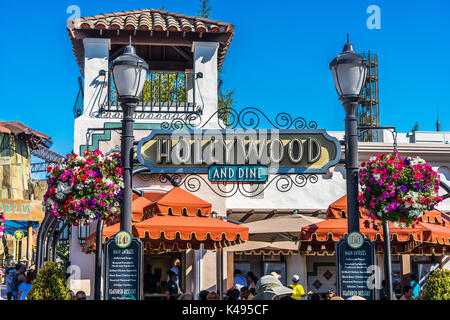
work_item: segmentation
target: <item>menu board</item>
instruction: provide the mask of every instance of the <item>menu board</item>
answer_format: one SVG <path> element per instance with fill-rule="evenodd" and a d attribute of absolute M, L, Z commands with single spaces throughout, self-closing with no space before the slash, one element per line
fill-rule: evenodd
<path fill-rule="evenodd" d="M 105 244 L 105 281 L 104 296 L 105 300 L 142 300 L 142 261 L 143 249 L 142 242 L 138 239 L 133 239 L 127 248 L 121 248 L 115 243 L 114 238 L 109 238 Z"/>
<path fill-rule="evenodd" d="M 375 265 L 375 250 L 374 243 L 369 239 L 364 239 L 363 243 L 358 249 L 354 249 L 349 246 L 345 237 L 336 244 L 337 271 L 336 275 L 337 279 L 337 287 L 338 295 L 343 298 L 346 299 L 353 296 L 358 296 L 363 297 L 368 300 L 375 300 L 375 285 L 370 285 L 373 281 L 368 277 L 373 277 L 373 268 L 368 268 Z"/>

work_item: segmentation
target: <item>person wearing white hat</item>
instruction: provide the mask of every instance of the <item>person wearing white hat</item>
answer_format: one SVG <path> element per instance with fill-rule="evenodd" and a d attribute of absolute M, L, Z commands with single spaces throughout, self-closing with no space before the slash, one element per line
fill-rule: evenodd
<path fill-rule="evenodd" d="M 265 275 L 258 280 L 256 286 L 256 295 L 249 300 L 280 300 L 281 296 L 290 295 L 293 293 L 293 290 L 289 288 L 283 286 L 281 282 L 276 278 L 271 275 Z"/>
<path fill-rule="evenodd" d="M 299 279 L 300 279 L 298 275 L 293 275 L 292 278 L 293 285 L 292 283 L 289 287 L 293 289 L 295 291 L 294 292 L 291 297 L 292 299 L 297 300 L 301 300 L 303 296 L 304 297 L 308 295 L 314 293 L 310 291 L 307 293 L 305 293 L 305 291 L 302 285 L 299 284 Z"/>
<path fill-rule="evenodd" d="M 276 278 L 276 279 L 280 279 L 281 277 L 281 275 L 274 271 L 273 271 L 269 274 L 272 276 Z"/>

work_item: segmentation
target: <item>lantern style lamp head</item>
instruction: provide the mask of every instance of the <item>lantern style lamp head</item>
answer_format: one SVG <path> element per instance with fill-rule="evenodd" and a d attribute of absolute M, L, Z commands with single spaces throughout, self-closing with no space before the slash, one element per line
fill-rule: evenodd
<path fill-rule="evenodd" d="M 69 231 L 70 225 L 66 225 L 62 222 L 60 222 L 59 227 L 60 234 L 59 237 L 59 244 L 62 245 L 66 245 L 69 241 Z"/>
<path fill-rule="evenodd" d="M 367 60 L 363 57 L 355 52 L 352 44 L 349 43 L 349 36 L 347 33 L 347 42 L 344 47 L 343 52 L 333 59 L 329 66 L 332 72 L 333 77 L 336 89 L 339 96 L 339 100 L 344 101 L 359 101 L 361 92 L 366 80 L 367 66 Z"/>
<path fill-rule="evenodd" d="M 83 245 L 84 244 L 86 239 L 89 235 L 89 233 L 90 227 L 88 223 L 88 225 L 80 224 L 78 227 L 78 238 L 81 245 Z"/>
<path fill-rule="evenodd" d="M 131 35 L 129 45 L 125 47 L 123 54 L 114 60 L 111 64 L 113 78 L 119 101 L 124 102 L 137 102 L 139 99 L 144 85 L 148 68 L 148 64 L 143 59 L 136 55 L 136 49 L 131 43 Z"/>

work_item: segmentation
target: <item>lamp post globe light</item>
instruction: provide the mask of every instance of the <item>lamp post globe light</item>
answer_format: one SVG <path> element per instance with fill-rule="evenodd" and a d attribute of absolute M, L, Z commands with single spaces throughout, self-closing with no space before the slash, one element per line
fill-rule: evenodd
<path fill-rule="evenodd" d="M 132 229 L 132 170 L 133 144 L 134 140 L 133 131 L 133 116 L 136 105 L 139 100 L 145 81 L 148 69 L 148 65 L 143 59 L 136 55 L 136 49 L 131 43 L 131 35 L 130 42 L 125 48 L 123 54 L 110 63 L 115 87 L 117 91 L 118 101 L 120 102 L 123 113 L 121 141 L 121 157 L 124 171 L 123 176 L 124 187 L 123 192 L 123 198 L 121 204 L 121 209 L 120 230 L 128 231 L 131 235 Z"/>
<path fill-rule="evenodd" d="M 342 101 L 346 113 L 345 126 L 345 147 L 346 170 L 347 177 L 346 181 L 347 197 L 347 210 L 348 232 L 359 231 L 359 206 L 357 198 L 358 196 L 358 171 L 359 167 L 358 160 L 358 143 L 357 120 L 357 109 L 362 89 L 365 83 L 367 68 L 367 61 L 360 55 L 355 52 L 352 44 L 349 43 L 349 38 L 347 34 L 347 42 L 344 47 L 343 52 L 333 59 L 329 66 L 332 72 L 334 82 L 340 101 Z"/>

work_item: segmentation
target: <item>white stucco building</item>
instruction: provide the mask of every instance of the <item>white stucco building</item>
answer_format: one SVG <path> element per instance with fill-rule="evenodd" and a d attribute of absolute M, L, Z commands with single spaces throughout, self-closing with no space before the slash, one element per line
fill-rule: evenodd
<path fill-rule="evenodd" d="M 120 148 L 121 111 L 114 96 L 114 91 L 109 73 L 109 63 L 121 53 L 130 36 L 139 56 L 146 60 L 150 67 L 150 96 L 145 103 L 139 104 L 135 114 L 134 134 L 136 142 L 149 135 L 152 130 L 161 129 L 164 123 L 170 126 L 174 119 L 194 117 L 196 121 L 208 121 L 206 128 L 217 128 L 217 85 L 218 73 L 233 36 L 233 25 L 225 23 L 149 9 L 108 14 L 76 19 L 68 30 L 74 53 L 84 79 L 83 107 L 78 110 L 75 122 L 73 151 L 81 154 L 85 148 L 93 149 L 97 148 L 105 153 Z M 283 237 L 283 245 L 275 245 L 272 251 L 264 250 L 270 254 L 261 255 L 265 246 L 255 244 L 252 255 L 226 249 L 223 261 L 225 289 L 232 287 L 233 270 L 238 267 L 245 272 L 252 271 L 258 276 L 274 271 L 281 273 L 283 282 L 289 281 L 294 273 L 300 276 L 300 282 L 309 290 L 322 293 L 335 287 L 335 256 L 299 255 L 296 241 L 303 225 L 325 219 L 325 212 L 330 204 L 345 195 L 345 168 L 342 163 L 330 168 L 326 174 L 318 174 L 316 182 L 309 180 L 302 186 L 293 185 L 288 191 L 281 192 L 276 182 L 249 186 L 257 196 L 248 197 L 239 191 L 231 197 L 222 197 L 216 184 L 202 183 L 194 194 L 212 204 L 212 210 L 224 217 L 244 224 L 259 223 L 255 228 L 270 226 L 271 232 L 261 232 L 253 234 L 250 226 L 250 240 L 271 243 L 270 233 Z M 401 155 L 416 155 L 425 159 L 440 174 L 443 181 L 450 183 L 450 133 L 438 132 L 398 133 L 398 150 Z M 214 290 L 216 283 L 216 256 L 213 250 L 189 250 L 176 256 L 182 259 L 183 290 L 197 293 L 203 289 Z M 72 226 L 70 253 L 71 264 L 80 267 L 80 278 L 89 283 L 91 299 L 94 291 L 94 269 L 95 255 L 83 253 L 77 228 Z M 394 271 L 398 273 L 421 272 L 439 260 L 428 258 L 419 259 L 407 256 L 394 257 Z M 165 193 L 173 188 L 169 182 L 161 182 L 156 175 L 141 174 L 134 176 L 133 186 L 141 191 Z M 391 134 L 387 131 L 383 133 L 383 142 L 359 144 L 359 157 L 361 161 L 377 153 L 392 152 L 393 142 Z M 173 83 L 179 83 L 183 92 L 167 93 L 167 88 L 173 88 Z M 170 267 L 170 253 L 151 260 L 166 261 L 166 268 Z M 286 228 L 286 218 L 294 221 L 288 231 L 278 230 L 281 224 Z M 447 199 L 438 208 L 443 211 L 450 211 L 450 203 Z M 327 132 L 339 140 L 343 139 L 343 132 Z M 378 264 L 382 268 L 383 260 L 381 255 L 377 255 Z M 91 224 L 89 233 L 95 232 L 95 224 Z M 277 177 L 270 175 L 267 181 L 271 181 Z M 345 156 L 342 148 L 341 159 Z M 422 263 L 426 267 L 418 267 Z"/>

